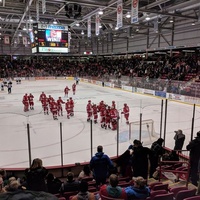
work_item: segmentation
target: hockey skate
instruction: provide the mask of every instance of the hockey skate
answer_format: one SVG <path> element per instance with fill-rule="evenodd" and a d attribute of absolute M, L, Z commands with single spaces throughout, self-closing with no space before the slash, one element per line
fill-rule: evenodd
<path fill-rule="evenodd" d="M 126 124 L 129 125 L 129 121 L 127 121 Z"/>
<path fill-rule="evenodd" d="M 91 121 L 89 120 L 91 119 L 87 119 L 87 122 Z"/>

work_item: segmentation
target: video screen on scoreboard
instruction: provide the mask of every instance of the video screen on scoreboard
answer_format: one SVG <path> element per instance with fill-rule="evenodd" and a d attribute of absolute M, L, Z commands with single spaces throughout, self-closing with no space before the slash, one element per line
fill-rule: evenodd
<path fill-rule="evenodd" d="M 62 40 L 62 31 L 60 30 L 48 30 L 48 28 L 45 32 L 46 37 L 46 41 L 51 42 L 61 42 Z"/>

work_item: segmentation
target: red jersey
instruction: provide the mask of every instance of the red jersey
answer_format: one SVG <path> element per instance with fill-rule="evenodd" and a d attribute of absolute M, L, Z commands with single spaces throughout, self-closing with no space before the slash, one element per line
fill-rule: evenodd
<path fill-rule="evenodd" d="M 116 120 L 118 117 L 118 113 L 117 109 L 112 108 L 110 111 L 110 113 L 111 119 L 112 119 Z"/>
<path fill-rule="evenodd" d="M 45 98 L 40 102 L 42 102 L 42 106 L 45 107 L 49 106 L 48 105 L 48 100 L 49 99 Z"/>
<path fill-rule="evenodd" d="M 74 103 L 73 99 L 70 99 L 69 101 L 71 105 L 72 108 L 74 108 Z"/>
<path fill-rule="evenodd" d="M 58 107 L 62 107 L 62 104 L 66 103 L 60 98 L 57 100 L 57 103 Z"/>
<path fill-rule="evenodd" d="M 65 94 L 69 94 L 68 93 L 70 89 L 69 89 L 67 85 L 64 90 Z"/>
<path fill-rule="evenodd" d="M 90 104 L 89 102 L 86 107 L 87 113 L 92 112 L 93 111 L 92 106 L 91 102 Z"/>
<path fill-rule="evenodd" d="M 126 114 L 124 115 L 129 114 L 129 108 L 126 104 L 126 106 L 124 106 L 123 110 L 123 114 Z"/>
<path fill-rule="evenodd" d="M 27 104 L 29 101 L 28 95 L 26 93 L 23 97 L 23 101 L 22 99 L 23 104 Z"/>
<path fill-rule="evenodd" d="M 46 95 L 43 91 L 42 94 L 40 96 L 39 101 L 43 102 L 42 101 L 45 97 L 46 99 Z"/>
<path fill-rule="evenodd" d="M 71 105 L 69 101 L 67 101 L 65 105 L 66 112 L 67 110 L 68 112 L 71 111 Z"/>
<path fill-rule="evenodd" d="M 56 102 L 52 102 L 52 105 L 51 110 L 53 113 L 57 112 L 58 108 L 58 106 Z"/>
<path fill-rule="evenodd" d="M 72 86 L 72 90 L 75 91 L 76 90 L 76 86 L 75 82 Z"/>
<path fill-rule="evenodd" d="M 32 103 L 33 103 L 33 101 L 34 97 L 31 93 L 28 97 L 29 102 Z"/>

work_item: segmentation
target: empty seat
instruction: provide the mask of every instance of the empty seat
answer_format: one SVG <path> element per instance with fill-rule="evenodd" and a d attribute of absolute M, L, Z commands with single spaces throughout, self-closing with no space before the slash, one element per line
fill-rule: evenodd
<path fill-rule="evenodd" d="M 123 200 L 125 199 L 120 199 L 112 197 L 114 198 L 111 197 L 108 197 L 103 195 L 101 195 L 101 200 Z"/>
<path fill-rule="evenodd" d="M 176 196 L 176 200 L 184 200 L 186 198 L 194 196 L 196 192 L 196 189 L 193 189 L 189 190 L 183 190 L 178 192 Z"/>
<path fill-rule="evenodd" d="M 166 193 L 168 194 L 163 194 L 157 195 L 153 198 L 150 200 L 173 200 L 173 193 Z"/>
<path fill-rule="evenodd" d="M 152 189 L 153 189 L 155 185 L 161 185 L 163 183 L 161 182 L 153 182 L 149 184 L 149 188 Z"/>
<path fill-rule="evenodd" d="M 156 191 L 157 190 L 164 190 L 168 191 L 168 184 L 158 184 L 160 185 L 155 185 L 152 190 Z"/>
<path fill-rule="evenodd" d="M 192 196 L 194 197 L 190 197 L 183 199 L 186 200 L 200 200 L 200 196 Z"/>
<path fill-rule="evenodd" d="M 150 197 L 147 198 L 147 200 L 152 200 L 155 196 L 163 194 L 167 194 L 167 191 L 165 190 L 159 190 L 155 191 L 151 191 L 150 193 Z"/>
<path fill-rule="evenodd" d="M 178 187 L 172 188 L 171 187 L 170 192 L 173 193 L 175 198 L 176 198 L 177 193 L 183 190 L 187 190 L 189 189 L 185 186 L 180 186 L 182 187 Z"/>

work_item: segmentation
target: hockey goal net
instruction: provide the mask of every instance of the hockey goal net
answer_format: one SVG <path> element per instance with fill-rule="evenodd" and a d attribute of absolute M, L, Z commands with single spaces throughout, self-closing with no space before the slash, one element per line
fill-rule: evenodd
<path fill-rule="evenodd" d="M 154 125 L 154 121 L 152 119 L 148 119 L 146 120 L 142 120 L 141 125 L 141 142 L 145 143 L 146 144 L 150 144 L 154 139 L 155 141 L 156 135 Z M 131 144 L 135 139 L 140 140 L 140 121 L 136 121 L 134 122 L 130 122 L 129 125 L 129 140 Z"/>

